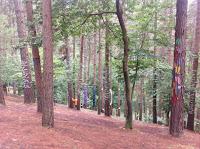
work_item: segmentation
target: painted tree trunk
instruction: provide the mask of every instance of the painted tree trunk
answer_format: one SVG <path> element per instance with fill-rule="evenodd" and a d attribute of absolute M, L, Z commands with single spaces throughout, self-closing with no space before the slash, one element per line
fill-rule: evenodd
<path fill-rule="evenodd" d="M 124 22 L 123 13 L 122 5 L 120 0 L 116 0 L 116 6 L 118 21 L 119 21 L 122 32 L 122 38 L 124 45 L 124 49 L 123 66 L 123 70 L 125 85 L 126 100 L 127 106 L 127 114 L 126 119 L 125 128 L 130 129 L 132 129 L 132 103 L 130 87 L 130 81 L 128 67 L 128 63 L 129 55 L 128 50 L 129 52 L 129 47 L 127 31 L 126 26 Z"/>
<path fill-rule="evenodd" d="M 83 58 L 84 46 L 84 37 L 82 34 L 81 38 L 81 42 L 80 57 L 80 62 L 79 67 L 80 65 L 79 70 L 78 76 L 77 91 L 77 110 L 80 110 L 80 99 L 81 91 L 82 77 L 83 62 Z"/>
<path fill-rule="evenodd" d="M 109 74 L 110 70 L 109 72 L 110 68 L 110 51 L 109 47 L 110 49 L 109 45 L 110 47 L 109 43 L 110 45 L 109 38 L 109 31 L 107 23 L 108 25 L 108 20 L 106 23 L 106 31 L 105 36 L 106 34 L 105 41 L 105 59 L 104 74 L 104 91 L 105 107 L 105 116 L 110 116 L 110 101 L 111 103 L 110 99 L 111 101 L 110 92 L 110 78 Z"/>
<path fill-rule="evenodd" d="M 42 8 L 43 26 L 43 40 L 44 58 L 44 68 L 43 66 L 44 74 L 43 78 L 44 88 L 44 98 L 43 102 L 42 119 L 42 126 L 50 127 L 54 127 L 54 116 L 53 97 L 53 42 L 52 27 L 51 0 L 43 0 L 42 3 Z"/>
<path fill-rule="evenodd" d="M 192 73 L 192 78 L 191 83 L 190 98 L 189 107 L 188 116 L 187 125 L 187 129 L 192 130 L 194 130 L 194 126 L 195 110 L 195 103 L 196 93 L 197 79 L 198 67 L 198 63 L 199 55 L 198 57 L 200 45 L 199 43 L 200 41 L 200 1 L 198 0 L 197 1 L 197 9 L 196 24 L 195 41 L 195 43 L 193 52 L 193 56 Z"/>
<path fill-rule="evenodd" d="M 99 83 L 98 87 L 99 85 L 98 91 L 99 91 L 98 106 L 98 113 L 100 116 L 102 108 L 103 106 L 102 107 L 103 95 L 103 83 L 102 68 L 102 52 L 101 47 L 102 49 L 101 44 L 101 29 L 99 29 L 99 34 L 98 32 L 99 36 L 99 42 L 98 40 L 99 44 L 99 53 L 98 57 L 99 55 L 98 60 L 98 85 Z M 100 21 L 99 19 L 99 26 L 101 22 Z"/>
<path fill-rule="evenodd" d="M 42 78 L 41 66 L 40 59 L 39 50 L 37 44 L 35 43 L 36 41 L 36 30 L 33 18 L 33 11 L 32 0 L 27 0 L 26 3 L 27 20 L 28 21 L 29 35 L 30 35 L 32 39 L 31 40 L 32 52 L 34 68 L 35 76 L 36 85 L 37 93 L 37 110 L 38 112 L 42 112 L 42 105 L 43 95 Z"/>
<path fill-rule="evenodd" d="M 170 128 L 170 134 L 173 136 L 180 136 L 180 134 L 182 134 L 184 126 L 183 114 L 184 110 L 184 85 L 185 67 L 186 47 L 186 33 L 187 13 L 187 0 L 177 0 L 176 9 L 177 7 L 176 14 L 176 20 L 175 37 L 175 41 L 174 58 L 173 69 L 172 88 L 171 108 Z"/>
<path fill-rule="evenodd" d="M 13 0 L 14 2 L 15 10 L 17 25 L 17 29 L 18 35 L 20 42 L 21 46 L 20 49 L 21 61 L 22 69 L 23 79 L 24 97 L 24 103 L 30 103 L 34 102 L 34 96 L 32 88 L 31 69 L 30 71 L 29 59 L 27 45 L 25 44 L 26 36 L 26 32 L 25 21 L 22 7 L 22 3 L 21 0 Z"/>

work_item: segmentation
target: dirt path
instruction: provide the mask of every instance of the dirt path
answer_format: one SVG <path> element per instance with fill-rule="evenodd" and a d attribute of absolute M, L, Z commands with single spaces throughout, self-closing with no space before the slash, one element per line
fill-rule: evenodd
<path fill-rule="evenodd" d="M 11 97 L 6 97 L 7 106 L 5 107 L 0 106 L 0 149 L 7 149 L 5 148 L 14 149 L 200 149 L 200 135 L 187 131 L 184 134 L 181 138 L 172 138 L 168 133 L 168 128 L 156 125 L 138 122 L 134 122 L 134 128 L 131 132 L 123 129 L 124 122 L 114 119 L 96 115 L 96 112 L 92 112 L 87 110 L 78 111 L 69 109 L 63 105 L 55 105 L 55 128 L 51 129 L 41 127 L 41 114 L 36 113 L 36 105 L 24 105 L 22 99 Z"/>

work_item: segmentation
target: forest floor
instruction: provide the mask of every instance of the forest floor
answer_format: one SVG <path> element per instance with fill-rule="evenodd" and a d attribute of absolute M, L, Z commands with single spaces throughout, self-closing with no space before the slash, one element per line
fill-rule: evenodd
<path fill-rule="evenodd" d="M 135 120 L 133 130 L 127 130 L 123 129 L 124 122 L 123 121 L 103 116 L 99 116 L 94 112 L 87 110 L 76 111 L 78 110 L 69 109 L 64 105 L 55 104 L 55 128 L 48 129 L 41 126 L 41 114 L 36 112 L 36 105 L 24 105 L 22 98 L 6 96 L 6 107 L 0 106 L 0 149 L 75 149 L 200 149 L 200 134 L 198 134 L 185 130 L 183 135 L 179 138 L 174 138 L 169 135 L 167 127 L 151 124 L 146 124 Z"/>

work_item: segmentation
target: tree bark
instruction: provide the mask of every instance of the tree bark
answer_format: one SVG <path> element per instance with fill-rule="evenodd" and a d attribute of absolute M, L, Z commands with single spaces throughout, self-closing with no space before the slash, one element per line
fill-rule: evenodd
<path fill-rule="evenodd" d="M 73 63 L 74 61 L 73 66 L 73 81 L 75 78 L 75 67 L 76 53 L 76 37 L 73 37 Z M 76 96 L 76 84 L 77 83 L 73 82 L 73 97 L 75 100 Z"/>
<path fill-rule="evenodd" d="M 54 116 L 53 97 L 53 44 L 52 27 L 51 0 L 43 0 L 42 3 L 42 8 L 43 26 L 43 40 L 44 58 L 44 68 L 43 66 L 44 74 L 43 78 L 44 88 L 44 94 L 42 118 L 42 126 L 53 127 L 54 127 Z"/>
<path fill-rule="evenodd" d="M 199 55 L 198 57 L 200 45 L 199 43 L 200 39 L 200 1 L 198 0 L 197 1 L 197 9 L 196 24 L 195 41 L 195 45 L 193 52 L 193 56 L 192 73 L 191 87 L 190 96 L 189 109 L 188 113 L 187 128 L 187 129 L 192 130 L 194 130 L 194 126 L 195 110 L 195 103 L 196 93 L 197 79 L 198 67 L 198 63 Z"/>
<path fill-rule="evenodd" d="M 89 84 L 90 74 L 90 70 L 91 56 L 91 39 L 89 36 L 88 41 L 88 62 L 87 66 L 88 64 L 87 69 L 87 84 Z"/>
<path fill-rule="evenodd" d="M 106 34 L 105 41 L 106 39 L 105 44 L 105 59 L 104 74 L 104 91 L 105 107 L 105 116 L 110 116 L 110 101 L 111 103 L 110 99 L 111 101 L 110 94 L 110 78 L 109 74 L 110 70 L 110 50 L 109 48 L 110 44 L 109 39 L 110 41 L 109 36 L 108 21 L 106 21 L 106 31 L 105 36 Z"/>
<path fill-rule="evenodd" d="M 121 105 L 121 101 L 120 90 L 120 85 L 118 81 L 118 90 L 117 95 L 118 93 L 118 97 L 117 100 L 118 98 L 117 103 L 117 110 L 116 115 L 120 117 L 121 111 L 120 112 L 121 107 L 120 109 Z"/>
<path fill-rule="evenodd" d="M 71 69 L 70 56 L 69 43 L 68 39 L 69 41 L 68 36 L 65 40 L 65 44 L 66 60 L 67 76 L 67 96 L 68 106 L 69 108 L 73 108 L 73 103 L 72 99 L 73 93 L 73 88 L 71 79 L 71 75 L 70 75 L 71 73 Z"/>
<path fill-rule="evenodd" d="M 153 76 L 153 123 L 157 123 L 157 73 L 156 69 L 157 71 L 156 65 L 157 61 L 156 52 L 157 51 L 156 44 L 157 32 L 156 34 L 157 30 L 157 7 L 156 9 L 154 19 L 155 19 L 154 22 L 154 61 Z M 157 5 L 157 0 L 155 0 L 155 5 Z"/>
<path fill-rule="evenodd" d="M 171 108 L 170 128 L 170 134 L 173 136 L 179 136 L 182 134 L 184 126 L 183 114 L 184 110 L 184 83 L 185 67 L 186 47 L 186 33 L 187 13 L 187 0 L 177 0 L 176 9 L 177 7 L 176 14 L 176 20 L 175 37 L 175 41 L 174 58 L 173 69 L 172 88 Z"/>
<path fill-rule="evenodd" d="M 96 63 L 97 55 L 97 50 L 96 52 L 97 46 L 96 47 L 97 41 L 97 34 L 95 31 L 94 36 L 94 44 L 93 42 L 94 46 L 93 44 L 94 52 L 93 54 L 94 56 L 93 62 L 94 66 L 94 75 L 93 86 L 94 84 L 93 89 L 93 108 L 95 108 L 96 104 L 96 65 L 97 61 Z"/>
<path fill-rule="evenodd" d="M 82 35 L 81 38 L 81 42 L 80 57 L 80 65 L 79 63 L 80 66 L 78 76 L 77 91 L 77 110 L 80 110 L 80 100 L 81 90 L 82 76 L 83 63 L 83 59 L 84 45 L 84 35 Z"/>
<path fill-rule="evenodd" d="M 197 119 L 200 120 L 200 108 L 197 108 Z"/>
<path fill-rule="evenodd" d="M 37 110 L 38 112 L 42 112 L 42 105 L 43 95 L 42 78 L 41 65 L 40 60 L 39 49 L 36 43 L 36 30 L 33 18 L 33 11 L 32 0 L 27 0 L 26 3 L 27 20 L 28 21 L 29 35 L 30 35 L 32 39 L 31 40 L 32 52 L 34 68 L 35 73 L 35 77 L 37 93 Z"/>
<path fill-rule="evenodd" d="M 144 100 L 143 102 L 144 96 L 144 92 L 143 87 L 144 81 L 142 77 L 140 84 L 140 97 L 139 110 L 139 120 L 142 121 L 143 113 L 143 104 Z"/>
<path fill-rule="evenodd" d="M 4 93 L 3 88 L 3 84 L 1 80 L 0 81 L 0 103 L 1 105 L 5 105 Z"/>
<path fill-rule="evenodd" d="M 34 96 L 32 88 L 31 69 L 30 71 L 29 59 L 27 46 L 25 42 L 26 38 L 26 29 L 24 20 L 24 15 L 22 7 L 22 3 L 21 0 L 12 0 L 14 1 L 15 11 L 16 18 L 17 24 L 17 29 L 18 35 L 20 42 L 21 46 L 20 47 L 21 63 L 22 67 L 23 80 L 24 92 L 24 103 L 30 103 L 34 102 Z"/>
<path fill-rule="evenodd" d="M 102 57 L 101 42 L 101 29 L 99 29 L 99 34 L 98 32 L 99 36 L 99 42 L 98 40 L 99 44 L 99 50 L 98 65 L 98 81 L 99 87 L 98 92 L 99 90 L 98 106 L 98 113 L 100 116 L 102 108 L 103 106 L 102 107 L 103 95 L 103 83 L 102 68 Z M 100 24 L 100 19 L 99 21 L 99 26 Z"/>
<path fill-rule="evenodd" d="M 120 0 L 116 0 L 116 6 L 118 21 L 119 21 L 122 32 L 123 39 L 124 45 L 124 49 L 123 66 L 123 70 L 125 85 L 126 100 L 127 106 L 127 112 L 125 128 L 130 129 L 132 129 L 132 103 L 130 87 L 130 81 L 128 69 L 128 63 L 129 55 L 128 50 L 129 52 L 129 47 L 127 31 L 124 21 L 123 16 L 123 11 L 122 6 Z"/>

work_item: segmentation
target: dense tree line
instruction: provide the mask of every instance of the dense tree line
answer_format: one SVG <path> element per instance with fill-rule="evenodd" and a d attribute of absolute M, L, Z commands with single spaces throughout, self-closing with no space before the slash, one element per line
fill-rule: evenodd
<path fill-rule="evenodd" d="M 24 94 L 24 104 L 30 104 L 37 101 L 37 111 L 43 113 L 42 120 L 42 126 L 54 127 L 54 109 L 53 102 L 59 102 L 68 105 L 69 108 L 81 109 L 81 107 L 96 110 L 99 115 L 103 113 L 107 116 L 116 115 L 126 119 L 125 128 L 130 129 L 135 125 L 132 124 L 133 118 L 138 120 L 169 125 L 170 129 L 170 133 L 174 136 L 179 136 L 183 131 L 185 122 L 187 122 L 187 128 L 193 130 L 197 129 L 200 119 L 200 114 L 198 72 L 199 30 L 200 16 L 199 12 L 200 2 L 191 4 L 188 11 L 187 8 L 188 4 L 187 0 L 158 0 L 128 1 L 118 0 L 114 1 L 104 0 L 100 1 L 78 0 L 72 0 L 68 1 L 62 0 L 45 0 L 41 1 L 27 0 L 23 2 L 20 0 L 13 0 L 12 4 L 7 0 L 0 0 L 0 19 L 3 18 L 0 22 L 0 29 L 5 31 L 0 32 L 0 53 L 5 55 L 0 60 L 0 103 L 5 104 L 3 93 L 3 84 L 6 83 L 18 90 L 18 94 Z M 21 68 L 18 66 L 21 60 Z"/>

